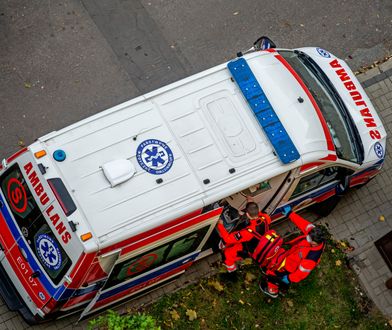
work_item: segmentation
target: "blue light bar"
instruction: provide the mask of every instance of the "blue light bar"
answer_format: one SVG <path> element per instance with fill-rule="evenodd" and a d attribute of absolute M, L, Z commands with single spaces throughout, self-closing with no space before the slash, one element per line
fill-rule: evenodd
<path fill-rule="evenodd" d="M 257 119 L 267 136 L 280 160 L 285 164 L 293 162 L 300 158 L 299 153 L 284 127 L 275 112 L 244 57 L 228 62 L 227 66 L 251 108 Z"/>

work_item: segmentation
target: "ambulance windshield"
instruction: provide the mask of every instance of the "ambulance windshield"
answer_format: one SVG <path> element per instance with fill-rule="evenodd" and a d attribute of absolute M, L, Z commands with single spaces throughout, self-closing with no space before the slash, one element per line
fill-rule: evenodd
<path fill-rule="evenodd" d="M 0 179 L 0 186 L 20 231 L 36 258 L 50 277 L 54 284 L 58 284 L 71 265 L 71 260 L 63 249 L 47 223 L 32 195 L 26 182 L 17 164 L 15 164 L 6 171 Z"/>
<path fill-rule="evenodd" d="M 327 124 L 334 143 L 337 155 L 341 159 L 352 162 L 359 163 L 363 161 L 363 149 L 358 132 L 343 102 L 326 75 L 311 58 L 302 52 L 294 51 L 278 51 L 282 56 L 298 74 L 311 93 L 322 113 Z"/>

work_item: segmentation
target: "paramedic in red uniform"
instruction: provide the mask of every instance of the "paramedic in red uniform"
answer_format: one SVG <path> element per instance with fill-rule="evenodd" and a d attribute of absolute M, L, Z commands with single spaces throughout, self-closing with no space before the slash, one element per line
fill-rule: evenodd
<path fill-rule="evenodd" d="M 279 286 L 287 288 L 292 282 L 296 283 L 304 280 L 319 263 L 325 244 L 325 237 L 321 228 L 314 225 L 292 211 L 291 207 L 288 206 L 284 208 L 283 214 L 289 218 L 301 231 L 302 235 L 285 244 L 292 245 L 288 251 L 282 248 L 268 264 L 265 268 L 266 269 L 267 281 L 263 280 L 260 283 L 260 289 L 267 295 L 274 298 L 278 296 L 279 290 Z"/>
<path fill-rule="evenodd" d="M 223 224 L 223 220 L 219 220 L 217 228 L 223 242 L 219 243 L 223 253 L 224 264 L 229 272 L 233 272 L 237 269 L 236 262 L 241 260 L 245 257 L 249 257 L 248 252 L 252 251 L 257 246 L 259 241 L 252 232 L 262 235 L 269 230 L 269 225 L 271 221 L 270 217 L 266 214 L 259 212 L 258 205 L 254 202 L 247 202 L 244 216 L 235 230 L 229 233 L 225 228 Z"/>

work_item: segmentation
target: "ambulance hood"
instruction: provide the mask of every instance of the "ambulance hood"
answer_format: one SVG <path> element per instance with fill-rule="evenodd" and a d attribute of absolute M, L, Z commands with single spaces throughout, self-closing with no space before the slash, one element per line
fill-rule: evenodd
<path fill-rule="evenodd" d="M 375 109 L 366 93 L 353 73 L 345 61 L 340 59 L 323 49 L 314 47 L 303 48 L 298 49 L 311 57 L 320 67 L 328 77 L 341 97 L 347 108 L 356 126 L 362 141 L 364 152 L 364 157 L 363 164 L 379 161 L 385 158 L 386 136 L 386 131 Z"/>

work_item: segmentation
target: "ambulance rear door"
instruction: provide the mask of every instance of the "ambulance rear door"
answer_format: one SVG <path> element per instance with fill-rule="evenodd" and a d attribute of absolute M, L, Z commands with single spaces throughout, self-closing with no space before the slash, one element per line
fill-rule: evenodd
<path fill-rule="evenodd" d="M 214 229 L 222 211 L 221 207 L 164 228 L 160 228 L 155 232 L 142 239 L 138 240 L 121 250 L 119 257 L 115 263 L 105 284 L 81 315 L 81 318 L 114 303 L 129 298 L 133 298 L 172 281 L 190 267 L 197 257 Z"/>
<path fill-rule="evenodd" d="M 66 213 L 60 205 L 60 199 L 55 195 L 32 156 L 30 152 L 26 152 L 13 163 L 9 164 L 0 179 L 0 242 L 4 251 L 1 255 L 1 263 L 2 269 L 10 280 L 20 296 L 33 314 L 43 316 L 51 311 L 47 307 L 48 301 L 58 300 L 66 288 L 67 278 L 82 252 L 82 245 L 68 223 Z"/>

